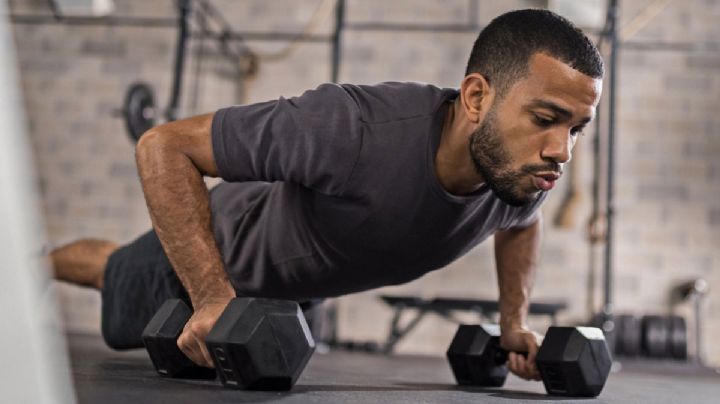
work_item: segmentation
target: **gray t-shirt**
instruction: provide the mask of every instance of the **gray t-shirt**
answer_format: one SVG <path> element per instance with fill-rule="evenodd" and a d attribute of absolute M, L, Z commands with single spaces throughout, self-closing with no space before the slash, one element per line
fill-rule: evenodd
<path fill-rule="evenodd" d="M 486 185 L 468 197 L 451 195 L 442 188 L 435 173 L 434 160 L 448 106 L 457 97 L 457 90 L 416 83 L 385 83 L 371 86 L 325 84 L 298 97 L 222 109 L 215 114 L 212 126 L 212 146 L 220 176 L 226 181 L 211 191 L 214 232 L 232 283 L 239 294 L 294 299 L 335 296 L 413 280 L 430 271 L 444 267 L 500 229 L 529 225 L 545 196 L 544 192 L 533 204 L 523 207 L 513 207 L 500 201 Z"/>

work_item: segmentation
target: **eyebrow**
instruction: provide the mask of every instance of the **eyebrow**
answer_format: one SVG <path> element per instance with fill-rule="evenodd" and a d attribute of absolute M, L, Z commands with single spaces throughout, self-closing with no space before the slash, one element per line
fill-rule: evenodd
<path fill-rule="evenodd" d="M 550 101 L 543 100 L 539 99 L 533 99 L 528 107 L 536 107 L 545 108 L 551 110 L 565 119 L 569 120 L 573 116 L 572 112 L 565 108 L 564 108 L 557 104 Z M 592 120 L 592 117 L 584 117 L 580 122 L 581 125 L 585 125 Z"/>

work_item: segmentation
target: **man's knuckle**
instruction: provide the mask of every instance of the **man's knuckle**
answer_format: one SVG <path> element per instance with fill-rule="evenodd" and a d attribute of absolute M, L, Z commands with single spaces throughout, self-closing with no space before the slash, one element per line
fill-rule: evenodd
<path fill-rule="evenodd" d="M 198 321 L 194 321 L 190 326 L 190 329 L 193 333 L 194 334 L 199 337 L 203 337 L 208 333 L 209 327 L 208 328 L 205 322 Z"/>

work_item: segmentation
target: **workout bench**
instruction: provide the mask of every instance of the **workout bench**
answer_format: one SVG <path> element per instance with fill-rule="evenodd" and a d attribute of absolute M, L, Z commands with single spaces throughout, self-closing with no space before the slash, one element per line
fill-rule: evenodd
<path fill-rule="evenodd" d="M 480 317 L 480 322 L 495 321 L 494 316 L 500 312 L 498 302 L 494 300 L 451 298 L 441 297 L 430 299 L 425 299 L 415 296 L 404 296 L 382 295 L 378 297 L 395 310 L 391 321 L 388 336 L 382 347 L 382 352 L 388 354 L 392 352 L 396 344 L 412 330 L 416 327 L 419 322 L 429 313 L 435 313 L 451 321 L 459 322 L 453 315 L 453 311 L 468 311 L 477 313 Z M 528 315 L 545 315 L 549 316 L 553 325 L 556 323 L 556 312 L 567 308 L 567 304 L 563 302 L 536 302 L 529 305 Z M 418 313 L 404 326 L 399 325 L 401 316 L 406 309 L 416 309 Z"/>

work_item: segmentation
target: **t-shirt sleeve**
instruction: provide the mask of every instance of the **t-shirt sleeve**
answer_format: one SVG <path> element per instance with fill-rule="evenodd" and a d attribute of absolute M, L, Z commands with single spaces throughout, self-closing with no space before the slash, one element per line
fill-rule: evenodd
<path fill-rule="evenodd" d="M 324 84 L 313 90 L 307 91 L 298 97 L 287 98 L 249 105 L 228 107 L 217 111 L 212 121 L 212 139 L 213 153 L 220 176 L 228 182 L 259 181 L 271 182 L 276 181 L 293 182 L 330 195 L 341 195 L 358 158 L 362 137 L 362 121 L 357 103 L 342 86 L 334 84 Z"/>
<path fill-rule="evenodd" d="M 503 229 L 520 229 L 527 228 L 535 222 L 540 214 L 540 208 L 547 196 L 548 192 L 542 192 L 537 199 L 530 204 L 520 209 L 516 216 L 509 225 Z"/>

